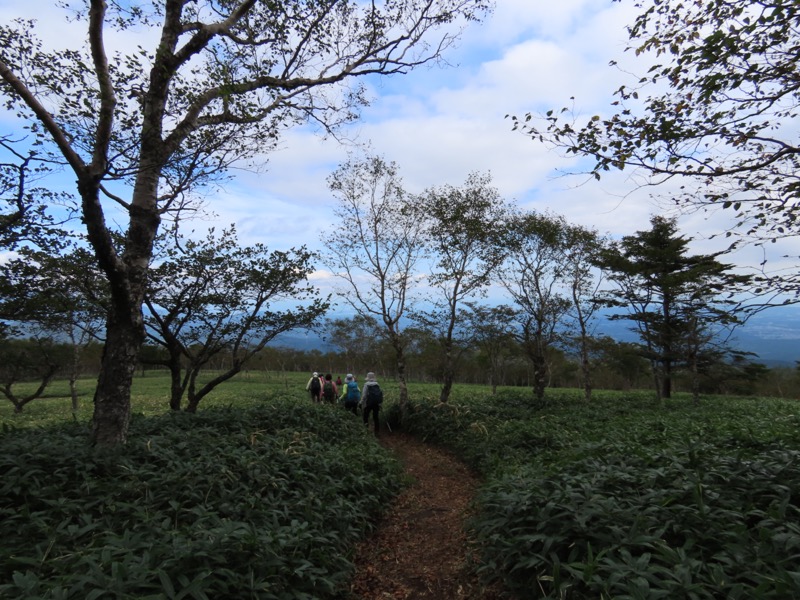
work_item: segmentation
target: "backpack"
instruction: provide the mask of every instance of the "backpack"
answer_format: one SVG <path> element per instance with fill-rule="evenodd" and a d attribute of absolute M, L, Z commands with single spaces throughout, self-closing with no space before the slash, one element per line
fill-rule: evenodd
<path fill-rule="evenodd" d="M 366 390 L 365 404 L 368 406 L 380 406 L 383 401 L 383 393 L 381 389 L 378 384 L 374 384 L 367 387 Z"/>
<path fill-rule="evenodd" d="M 323 396 L 325 400 L 329 402 L 333 402 L 335 398 L 335 392 L 334 387 L 332 381 L 326 380 L 323 386 Z"/>
<path fill-rule="evenodd" d="M 347 395 L 345 401 L 345 405 L 348 407 L 354 406 L 359 403 L 360 397 L 360 392 L 357 384 L 355 381 L 347 382 Z"/>
<path fill-rule="evenodd" d="M 314 395 L 319 395 L 319 394 L 321 390 L 321 385 L 320 381 L 318 377 L 315 377 L 311 379 L 310 390 Z"/>

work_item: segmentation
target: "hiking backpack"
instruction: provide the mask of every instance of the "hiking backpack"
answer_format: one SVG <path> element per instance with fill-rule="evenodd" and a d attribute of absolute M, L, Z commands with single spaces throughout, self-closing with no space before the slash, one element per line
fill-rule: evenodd
<path fill-rule="evenodd" d="M 357 382 L 353 381 L 347 382 L 347 395 L 345 401 L 346 406 L 351 406 L 357 404 L 360 399 L 360 392 L 358 388 Z"/>
<path fill-rule="evenodd" d="M 371 406 L 377 405 L 380 406 L 383 401 L 383 393 L 378 384 L 367 386 L 367 392 L 365 400 L 366 405 Z"/>
<path fill-rule="evenodd" d="M 335 392 L 333 382 L 326 380 L 323 386 L 323 396 L 325 400 L 329 402 L 333 402 L 335 398 Z"/>
<path fill-rule="evenodd" d="M 319 394 L 321 390 L 321 385 L 320 381 L 318 377 L 313 377 L 311 381 L 310 390 L 315 396 L 319 395 Z"/>

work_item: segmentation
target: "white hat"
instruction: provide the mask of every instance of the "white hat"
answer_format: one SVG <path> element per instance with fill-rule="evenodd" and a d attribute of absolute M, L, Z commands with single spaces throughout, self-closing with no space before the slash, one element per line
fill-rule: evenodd
<path fill-rule="evenodd" d="M 313 372 L 313 377 L 317 377 L 318 376 L 318 372 Z"/>
<path fill-rule="evenodd" d="M 353 375 L 351 374 L 347 374 L 346 376 L 346 380 L 350 381 L 354 379 Z"/>

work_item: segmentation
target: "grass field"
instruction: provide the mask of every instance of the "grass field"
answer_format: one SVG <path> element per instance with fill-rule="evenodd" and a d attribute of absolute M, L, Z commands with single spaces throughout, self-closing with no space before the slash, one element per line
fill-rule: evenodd
<path fill-rule="evenodd" d="M 134 417 L 128 446 L 113 456 L 99 456 L 88 447 L 86 426 L 91 416 L 91 381 L 81 382 L 82 407 L 73 418 L 65 385 L 54 386 L 48 398 L 29 403 L 23 414 L 13 414 L 11 403 L 0 407 L 1 455 L 0 597 L 83 598 L 96 597 L 177 598 L 236 597 L 269 598 L 344 598 L 352 545 L 368 526 L 362 515 L 376 515 L 402 484 L 397 466 L 353 418 L 338 408 L 312 405 L 304 391 L 308 374 L 247 373 L 218 389 L 196 415 L 169 414 L 166 376 L 137 378 L 132 399 Z M 487 580 L 498 580 L 518 598 L 800 598 L 800 404 L 768 398 L 706 397 L 695 407 L 687 395 L 657 404 L 651 392 L 598 392 L 592 403 L 583 402 L 579 390 L 548 390 L 546 406 L 533 404 L 529 390 L 503 388 L 494 398 L 484 386 L 456 386 L 448 406 L 439 405 L 437 385 L 411 385 L 411 409 L 402 426 L 424 440 L 451 448 L 485 479 L 471 528 L 479 570 Z M 398 427 L 397 389 L 385 381 L 385 418 Z"/>
<path fill-rule="evenodd" d="M 22 427 L 77 421 L 86 423 L 92 419 L 92 397 L 96 381 L 92 378 L 85 378 L 78 381 L 80 404 L 78 413 L 73 416 L 68 383 L 62 380 L 53 382 L 43 397 L 27 404 L 21 414 L 14 414 L 12 403 L 0 398 L 0 425 Z M 200 409 L 224 406 L 247 406 L 252 400 L 267 396 L 302 401 L 309 399 L 305 387 L 310 376 L 308 373 L 247 371 L 218 387 L 208 396 L 201 401 Z M 169 378 L 165 372 L 149 372 L 144 376 L 138 376 L 134 381 L 131 398 L 131 413 L 151 416 L 163 414 L 169 411 Z M 437 398 L 439 389 L 437 385 L 410 383 L 409 388 L 412 396 L 418 398 Z M 388 404 L 397 400 L 397 384 L 390 380 L 380 381 Z M 473 395 L 477 386 L 455 385 L 453 392 L 454 400 Z M 19 394 L 29 393 L 35 389 L 35 384 L 19 385 Z M 214 375 L 209 371 L 199 382 L 204 382 Z M 489 388 L 481 388 L 482 393 L 487 393 Z"/>

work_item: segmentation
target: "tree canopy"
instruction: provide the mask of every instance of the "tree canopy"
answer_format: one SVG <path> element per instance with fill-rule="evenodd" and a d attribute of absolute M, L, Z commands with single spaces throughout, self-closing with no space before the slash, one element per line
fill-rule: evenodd
<path fill-rule="evenodd" d="M 797 200 L 800 189 L 800 141 L 795 119 L 800 105 L 800 62 L 796 59 L 800 34 L 800 7 L 792 0 L 697 0 L 686 2 L 638 1 L 642 12 L 629 28 L 630 40 L 628 50 L 651 60 L 650 69 L 633 85 L 624 85 L 615 91 L 611 116 L 593 115 L 581 123 L 568 109 L 552 110 L 538 118 L 530 114 L 523 119 L 515 119 L 515 126 L 536 139 L 555 145 L 568 154 L 593 158 L 590 170 L 598 179 L 612 169 L 634 168 L 648 173 L 656 184 L 675 177 L 693 181 L 676 200 L 685 207 L 716 207 L 733 210 L 736 216 L 733 232 L 759 242 L 800 234 L 800 204 Z M 797 289 L 799 281 L 795 275 L 773 283 Z"/>

